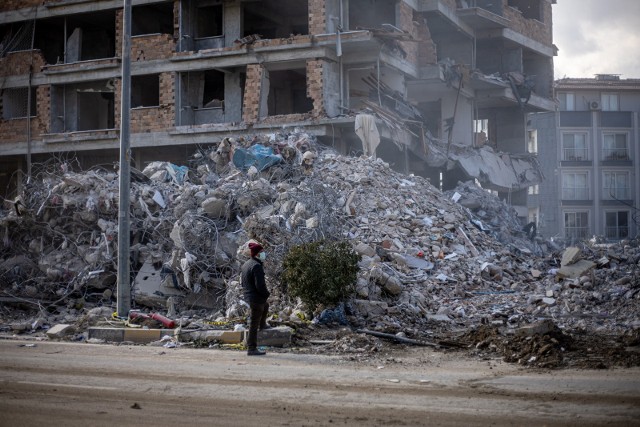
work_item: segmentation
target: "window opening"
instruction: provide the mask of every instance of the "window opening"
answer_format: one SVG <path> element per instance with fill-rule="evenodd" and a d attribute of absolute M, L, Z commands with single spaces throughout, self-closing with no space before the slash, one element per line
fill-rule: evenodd
<path fill-rule="evenodd" d="M 603 134 L 603 160 L 629 160 L 629 151 L 627 141 L 627 134 L 623 133 L 619 133 L 615 134 Z"/>
<path fill-rule="evenodd" d="M 16 88 L 14 89 L 4 89 L 2 93 L 2 118 L 6 120 L 11 119 L 26 118 L 27 116 L 28 102 L 29 92 L 28 88 Z M 31 93 L 31 110 L 29 115 L 32 117 L 36 116 L 37 112 L 36 105 L 36 88 L 32 86 Z"/>
<path fill-rule="evenodd" d="M 618 94 L 614 93 L 603 93 L 601 96 L 601 106 L 603 111 L 619 111 L 619 98 Z"/>
<path fill-rule="evenodd" d="M 608 200 L 629 200 L 631 191 L 630 186 L 630 178 L 628 172 L 603 172 L 603 199 Z"/>
<path fill-rule="evenodd" d="M 349 29 L 354 30 L 361 28 L 381 28 L 384 23 L 396 26 L 397 22 L 396 15 L 396 1 L 386 0 L 349 0 Z"/>
<path fill-rule="evenodd" d="M 268 116 L 305 113 L 312 111 L 313 107 L 313 103 L 311 99 L 307 97 L 306 78 L 306 69 L 302 69 L 275 71 L 269 71 Z"/>
<path fill-rule="evenodd" d="M 572 240 L 581 240 L 587 238 L 589 229 L 588 226 L 588 212 L 565 212 L 564 216 L 565 230 L 565 238 Z"/>
<path fill-rule="evenodd" d="M 563 92 L 558 94 L 558 98 L 560 103 L 560 110 L 563 111 L 575 111 L 575 97 L 574 93 Z"/>
<path fill-rule="evenodd" d="M 522 13 L 523 17 L 527 19 L 532 19 L 537 20 L 543 22 L 541 11 L 541 2 L 538 0 L 508 0 L 508 5 Z"/>
<path fill-rule="evenodd" d="M 223 8 L 222 4 L 206 5 L 198 5 L 196 9 L 196 37 L 199 38 L 215 37 L 224 35 L 223 22 Z"/>
<path fill-rule="evenodd" d="M 173 34 L 173 3 L 161 3 L 132 7 L 132 36 L 146 35 L 151 34 Z"/>
<path fill-rule="evenodd" d="M 255 34 L 259 34 L 263 38 L 268 39 L 281 38 L 285 38 L 291 35 L 304 35 L 309 34 L 308 17 L 309 12 L 307 0 L 266 0 L 259 2 L 243 3 L 243 37 Z"/>
<path fill-rule="evenodd" d="M 529 130 L 528 133 L 528 152 L 533 154 L 537 154 L 538 152 L 537 130 Z"/>
<path fill-rule="evenodd" d="M 114 129 L 114 92 L 88 91 L 77 91 L 77 130 L 81 131 L 107 129 Z"/>
<path fill-rule="evenodd" d="M 131 76 L 131 108 L 144 107 L 156 107 L 160 105 L 159 94 L 159 75 L 154 75 Z"/>
<path fill-rule="evenodd" d="M 607 239 L 616 240 L 624 239 L 629 237 L 629 212 L 625 211 L 620 211 L 616 212 L 606 212 L 605 217 L 605 235 Z"/>
<path fill-rule="evenodd" d="M 580 173 L 564 173 L 563 177 L 562 200 L 589 200 L 588 175 L 585 171 Z"/>
<path fill-rule="evenodd" d="M 562 137 L 563 150 L 562 155 L 562 160 L 567 161 L 584 161 L 588 160 L 588 149 L 586 139 L 586 134 L 582 133 L 565 133 Z"/>

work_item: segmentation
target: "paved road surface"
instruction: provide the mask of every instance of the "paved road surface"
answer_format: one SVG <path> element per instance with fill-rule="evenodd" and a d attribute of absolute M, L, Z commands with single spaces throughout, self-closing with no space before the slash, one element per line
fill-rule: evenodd
<path fill-rule="evenodd" d="M 0 426 L 261 426 L 411 426 L 422 425 L 461 426 L 484 425 L 502 426 L 611 425 L 627 426 L 640 425 L 640 369 L 585 371 L 532 371 L 497 361 L 462 360 L 460 356 L 424 349 L 412 349 L 397 357 L 383 361 L 357 363 L 336 357 L 271 352 L 265 357 L 249 358 L 239 351 L 182 348 L 170 349 L 159 347 L 0 340 Z"/>

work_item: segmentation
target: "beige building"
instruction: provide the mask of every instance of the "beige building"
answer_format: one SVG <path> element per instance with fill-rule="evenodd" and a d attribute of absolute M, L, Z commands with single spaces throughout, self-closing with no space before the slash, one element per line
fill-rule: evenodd
<path fill-rule="evenodd" d="M 597 236 L 613 241 L 636 236 L 638 232 L 640 189 L 640 129 L 639 125 L 640 103 L 640 79 L 622 79 L 617 75 L 602 74 L 592 78 L 564 78 L 555 82 L 555 93 L 560 105 L 557 112 L 532 115 L 531 126 L 538 139 L 539 157 L 547 178 L 539 187 L 539 194 L 530 196 L 530 207 L 539 211 L 540 228 L 545 235 L 566 238 L 569 242 Z"/>
<path fill-rule="evenodd" d="M 534 158 L 527 153 L 526 114 L 554 110 L 553 87 L 552 0 L 132 0 L 131 79 L 131 141 L 133 165 L 141 168 L 154 159 L 184 163 L 197 146 L 215 145 L 228 136 L 245 136 L 302 129 L 345 154 L 376 154 L 399 170 L 429 177 L 433 183 L 447 188 L 474 177 L 512 203 L 524 219 L 527 215 L 527 188 L 542 180 Z M 10 0 L 0 3 L 0 87 L 2 91 L 0 129 L 0 187 L 4 195 L 12 195 L 20 182 L 18 172 L 29 173 L 31 165 L 51 158 L 72 159 L 82 167 L 116 163 L 119 152 L 123 0 Z M 354 128 L 366 126 L 380 134 L 380 145 L 370 131 L 359 137 Z"/>

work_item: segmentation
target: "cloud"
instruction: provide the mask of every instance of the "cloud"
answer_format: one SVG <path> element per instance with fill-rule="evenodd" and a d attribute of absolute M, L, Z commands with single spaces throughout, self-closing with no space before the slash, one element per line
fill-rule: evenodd
<path fill-rule="evenodd" d="M 640 0 L 610 0 L 605 2 L 601 0 L 558 0 L 558 4 L 553 6 L 554 20 L 554 42 L 559 49 L 559 54 L 554 59 L 556 78 L 565 77 L 591 77 L 598 73 L 622 74 L 624 78 L 640 78 L 640 60 L 637 53 L 640 52 Z"/>

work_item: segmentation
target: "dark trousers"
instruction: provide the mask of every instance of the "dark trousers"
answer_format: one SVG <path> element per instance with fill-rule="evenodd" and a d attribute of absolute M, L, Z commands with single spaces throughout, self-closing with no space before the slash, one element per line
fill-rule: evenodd
<path fill-rule="evenodd" d="M 250 307 L 251 311 L 250 315 L 249 332 L 247 339 L 247 346 L 248 350 L 253 350 L 257 349 L 257 336 L 258 330 L 264 328 L 266 325 L 266 321 L 268 314 L 269 305 L 266 301 L 265 303 L 250 303 Z"/>

